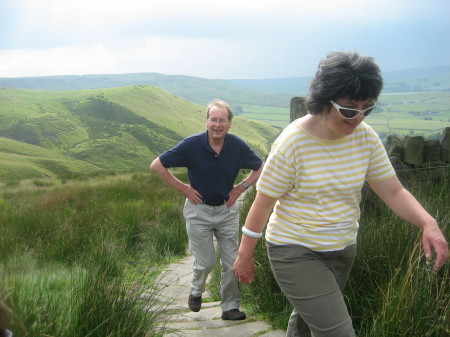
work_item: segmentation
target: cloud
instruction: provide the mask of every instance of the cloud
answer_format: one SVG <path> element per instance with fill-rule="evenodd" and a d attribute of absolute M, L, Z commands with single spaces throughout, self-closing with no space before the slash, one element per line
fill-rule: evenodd
<path fill-rule="evenodd" d="M 76 46 L 35 50 L 27 49 L 0 51 L 0 75 L 8 77 L 18 77 L 25 73 L 29 76 L 36 76 L 70 74 L 89 74 L 137 72 L 159 72 L 167 74 L 179 74 L 203 77 L 223 76 L 225 67 L 223 55 L 229 55 L 226 66 L 239 63 L 241 56 L 229 52 L 239 48 L 232 42 L 223 41 L 219 43 L 215 40 L 205 39 L 171 38 L 160 36 L 137 41 L 133 44 L 123 45 L 119 44 L 113 47 L 101 45 L 96 45 L 88 48 Z"/>
<path fill-rule="evenodd" d="M 32 50 L 28 49 L 10 50 L 0 52 L 0 74 L 5 77 L 10 77 L 31 76 L 57 75 L 64 74 L 82 74 L 97 69 L 102 69 L 106 71 L 113 71 L 117 65 L 116 59 L 110 57 L 109 51 L 104 47 L 99 45 L 88 48 L 73 47 L 55 48 Z"/>
<path fill-rule="evenodd" d="M 98 73 L 151 72 L 189 75 L 210 78 L 251 78 L 305 76 L 312 74 L 319 60 L 329 51 L 355 49 L 374 56 L 387 64 L 406 65 L 414 66 L 427 61 L 441 64 L 448 59 L 449 47 L 441 42 L 449 35 L 450 7 L 448 0 L 431 0 L 427 2 L 420 0 L 341 0 L 277 0 L 231 0 L 223 1 L 189 0 L 4 0 L 0 5 L 0 18 L 6 29 L 0 30 L 0 76 L 25 76 Z"/>
<path fill-rule="evenodd" d="M 270 25 L 272 29 L 276 30 L 277 26 L 307 24 L 322 25 L 331 23 L 345 25 L 351 24 L 355 25 L 396 20 L 416 15 L 418 5 L 428 11 L 422 0 L 368 0 L 364 1 L 356 0 L 319 0 L 313 1 L 303 0 L 232 0 L 222 1 L 200 0 L 97 0 L 17 0 L 23 11 L 23 22 L 32 26 L 65 27 L 71 27 L 75 30 L 88 31 L 107 28 L 113 31 L 122 26 L 155 21 L 160 22 L 170 21 L 176 25 L 178 21 L 194 21 L 193 25 L 215 22 L 210 28 L 215 30 L 219 28 L 226 30 L 233 30 L 231 25 L 220 27 L 236 20 L 246 20 L 253 25 L 262 26 Z M 433 2 L 441 2 L 441 0 L 430 1 L 430 11 Z"/>

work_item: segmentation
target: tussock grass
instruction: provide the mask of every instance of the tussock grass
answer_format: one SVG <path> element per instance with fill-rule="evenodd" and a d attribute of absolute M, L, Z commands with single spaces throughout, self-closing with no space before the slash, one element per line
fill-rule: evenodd
<path fill-rule="evenodd" d="M 83 181 L 71 181 L 50 187 L 34 186 L 11 188 L 0 196 L 0 299 L 9 308 L 7 327 L 17 336 L 161 336 L 165 329 L 159 319 L 164 306 L 158 302 L 155 281 L 161 267 L 176 258 L 184 255 L 187 247 L 187 239 L 181 209 L 183 204 L 181 196 L 167 187 L 155 176 L 149 172 L 88 179 Z"/>

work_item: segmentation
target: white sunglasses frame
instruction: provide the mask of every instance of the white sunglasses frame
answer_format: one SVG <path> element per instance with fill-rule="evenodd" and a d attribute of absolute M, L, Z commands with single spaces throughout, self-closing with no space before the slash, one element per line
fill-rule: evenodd
<path fill-rule="evenodd" d="M 366 117 L 371 113 L 376 106 L 376 102 L 375 100 L 373 106 L 370 107 L 363 110 L 356 109 L 352 108 L 343 107 L 338 104 L 332 100 L 329 101 L 338 112 L 341 117 L 345 119 L 350 119 L 348 120 L 355 119 L 360 114 Z M 355 116 L 350 118 L 348 117 L 343 116 L 340 111 L 340 109 L 344 109 L 353 111 L 358 112 Z M 370 110 L 370 111 L 366 116 L 365 112 L 367 111 Z"/>

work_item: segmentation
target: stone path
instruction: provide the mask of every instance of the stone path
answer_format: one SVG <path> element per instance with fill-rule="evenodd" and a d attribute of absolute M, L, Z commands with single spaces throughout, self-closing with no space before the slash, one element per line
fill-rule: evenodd
<path fill-rule="evenodd" d="M 203 302 L 201 312 L 191 312 L 187 306 L 187 299 L 189 295 L 193 261 L 193 257 L 190 255 L 177 263 L 169 265 L 162 273 L 157 283 L 160 291 L 160 300 L 167 305 L 165 319 L 167 320 L 166 326 L 173 331 L 163 336 L 172 337 L 208 337 L 212 336 L 217 337 L 226 337 L 230 336 L 243 337 L 257 336 L 272 337 L 285 337 L 285 331 L 277 330 L 273 330 L 269 324 L 263 321 L 258 321 L 248 316 L 246 320 L 236 321 L 225 321 L 221 319 L 222 310 L 221 312 L 220 302 Z M 208 295 L 204 294 L 204 301 Z"/>

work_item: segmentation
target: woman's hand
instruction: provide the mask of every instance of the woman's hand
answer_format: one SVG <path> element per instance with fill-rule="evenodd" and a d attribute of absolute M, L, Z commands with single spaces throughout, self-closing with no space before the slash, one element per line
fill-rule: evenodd
<path fill-rule="evenodd" d="M 370 185 L 377 195 L 399 216 L 407 221 L 423 230 L 422 238 L 423 248 L 427 260 L 431 259 L 434 251 L 436 259 L 432 270 L 437 271 L 445 263 L 448 257 L 448 244 L 436 221 L 422 206 L 409 191 L 405 189 L 399 181 L 397 175 L 391 178 L 381 182 L 371 182 Z"/>
<path fill-rule="evenodd" d="M 238 255 L 237 259 L 235 261 L 233 268 L 233 270 L 235 273 L 236 278 L 242 283 L 249 284 L 253 282 L 254 281 L 255 271 L 255 265 L 252 258 L 244 258 Z"/>
<path fill-rule="evenodd" d="M 427 260 L 431 259 L 434 250 L 436 258 L 433 270 L 437 272 L 440 268 L 446 261 L 448 257 L 448 244 L 443 235 L 440 229 L 437 224 L 431 225 L 424 226 L 423 231 L 422 239 L 423 245 L 423 249 Z"/>

